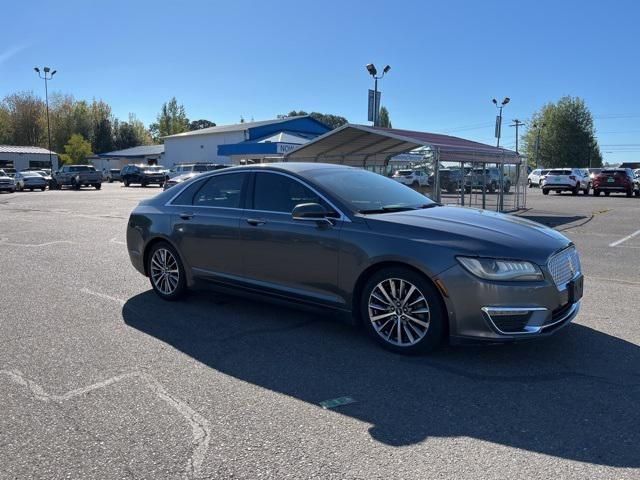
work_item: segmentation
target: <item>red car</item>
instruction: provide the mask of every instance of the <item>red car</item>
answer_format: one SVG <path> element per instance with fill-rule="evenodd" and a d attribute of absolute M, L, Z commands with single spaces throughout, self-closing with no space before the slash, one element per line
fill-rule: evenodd
<path fill-rule="evenodd" d="M 626 193 L 627 197 L 631 197 L 636 189 L 633 173 L 631 169 L 619 168 L 614 168 L 608 169 L 604 168 L 593 180 L 593 195 L 598 196 L 602 191 L 607 197 L 612 192 Z"/>

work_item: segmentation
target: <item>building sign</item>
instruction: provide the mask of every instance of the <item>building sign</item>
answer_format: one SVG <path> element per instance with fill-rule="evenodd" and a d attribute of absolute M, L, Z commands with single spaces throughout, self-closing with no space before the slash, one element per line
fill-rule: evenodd
<path fill-rule="evenodd" d="M 277 146 L 277 153 L 283 153 L 281 154 L 287 153 L 299 146 L 298 144 L 288 143 L 278 143 Z"/>

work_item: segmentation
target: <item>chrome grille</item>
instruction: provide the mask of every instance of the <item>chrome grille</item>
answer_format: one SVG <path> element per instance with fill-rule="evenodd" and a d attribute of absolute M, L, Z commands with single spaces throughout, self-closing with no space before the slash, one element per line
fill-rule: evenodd
<path fill-rule="evenodd" d="M 559 288 L 564 286 L 581 272 L 581 267 L 578 253 L 575 247 L 570 247 L 553 255 L 548 262 L 548 268 L 557 287 Z"/>

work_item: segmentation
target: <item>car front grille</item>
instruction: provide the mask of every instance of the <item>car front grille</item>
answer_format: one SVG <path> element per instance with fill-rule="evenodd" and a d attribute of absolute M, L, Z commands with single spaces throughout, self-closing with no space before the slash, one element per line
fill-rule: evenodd
<path fill-rule="evenodd" d="M 553 255 L 548 262 L 548 268 L 551 274 L 555 284 L 559 289 L 565 285 L 574 278 L 581 272 L 581 268 L 579 256 L 576 248 L 572 246 Z"/>

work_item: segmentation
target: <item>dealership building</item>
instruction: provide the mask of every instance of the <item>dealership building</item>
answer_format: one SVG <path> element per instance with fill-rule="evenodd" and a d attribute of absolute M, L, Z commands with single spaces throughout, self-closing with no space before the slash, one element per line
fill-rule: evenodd
<path fill-rule="evenodd" d="M 164 156 L 159 162 L 168 167 L 182 163 L 205 162 L 234 165 L 278 161 L 282 159 L 284 154 L 331 130 L 329 127 L 309 116 L 296 116 L 264 121 L 248 122 L 231 125 L 217 126 L 164 137 Z"/>
<path fill-rule="evenodd" d="M 18 171 L 24 170 L 30 168 L 51 168 L 56 171 L 58 167 L 58 154 L 41 147 L 26 146 L 0 145 L 0 169 L 7 168 L 14 168 Z"/>

